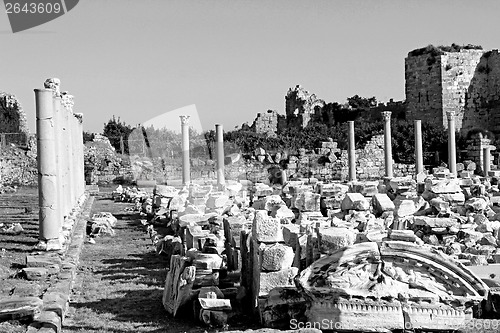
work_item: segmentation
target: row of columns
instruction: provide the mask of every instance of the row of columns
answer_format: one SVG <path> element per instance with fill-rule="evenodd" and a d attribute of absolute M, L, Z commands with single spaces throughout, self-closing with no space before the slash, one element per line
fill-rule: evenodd
<path fill-rule="evenodd" d="M 384 122 L 384 149 L 385 171 L 385 176 L 389 178 L 393 178 L 393 162 L 392 155 L 391 132 L 391 111 L 383 111 L 382 115 Z M 455 119 L 455 111 L 447 111 L 448 129 L 448 162 L 451 173 L 457 175 L 456 163 Z M 355 181 L 356 179 L 355 137 L 354 128 L 354 121 L 348 121 L 348 153 L 349 181 Z M 415 155 L 416 175 L 420 174 L 424 172 L 423 159 L 423 153 L 421 120 L 414 120 L 415 144 Z M 484 155 L 489 157 L 483 159 L 484 163 L 483 170 L 487 173 L 490 167 L 489 149 L 487 146 Z"/>
<path fill-rule="evenodd" d="M 181 116 L 182 149 L 183 153 L 182 164 L 182 177 L 183 185 L 189 185 L 191 181 L 190 175 L 189 136 L 189 116 Z M 384 146 L 385 176 L 389 178 L 393 178 L 393 166 L 391 136 L 391 111 L 383 111 L 382 115 L 384 122 Z M 223 126 L 216 124 L 216 152 L 217 184 L 219 188 L 223 188 L 225 183 L 224 172 Z M 455 112 L 447 111 L 448 129 L 448 163 L 450 168 L 450 172 L 456 175 L 456 153 L 455 130 Z M 348 121 L 348 159 L 349 181 L 356 181 L 355 135 L 354 126 L 354 121 Z M 421 120 L 414 120 L 415 146 L 415 155 L 416 175 L 420 174 L 424 172 L 422 135 Z M 485 172 L 489 171 L 489 148 L 485 148 L 484 168 Z"/>
<path fill-rule="evenodd" d="M 190 116 L 184 115 L 179 116 L 181 120 L 182 152 L 182 182 L 185 187 L 191 183 L 190 172 L 190 163 L 189 140 L 189 120 Z M 216 131 L 216 163 L 217 185 L 218 189 L 221 190 L 225 187 L 224 164 L 224 157 L 223 134 L 223 127 L 220 123 L 215 125 Z"/>
<path fill-rule="evenodd" d="M 39 195 L 39 249 L 56 250 L 61 248 L 63 239 L 62 228 L 65 217 L 69 216 L 72 211 L 77 205 L 80 198 L 85 193 L 83 130 L 82 115 L 74 113 L 65 106 L 62 95 L 56 89 L 35 89 L 37 144 L 38 187 Z"/>

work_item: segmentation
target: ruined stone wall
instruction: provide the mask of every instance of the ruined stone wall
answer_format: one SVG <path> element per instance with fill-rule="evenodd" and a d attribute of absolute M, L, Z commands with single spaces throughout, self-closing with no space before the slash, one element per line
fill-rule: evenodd
<path fill-rule="evenodd" d="M 480 128 L 489 130 L 496 134 L 500 134 L 500 56 L 497 49 L 483 54 L 474 71 L 474 75 L 471 83 L 468 88 L 464 114 L 464 130 L 469 130 L 475 128 Z"/>
<path fill-rule="evenodd" d="M 459 52 L 449 52 L 441 56 L 442 90 L 443 108 L 442 113 L 444 121 L 446 122 L 446 112 L 451 111 L 456 111 L 456 128 L 460 130 L 463 126 L 464 111 L 469 88 L 475 76 L 477 66 L 484 52 L 483 50 L 462 50 Z"/>
<path fill-rule="evenodd" d="M 439 55 L 425 54 L 414 56 L 409 56 L 405 59 L 406 99 L 408 113 L 407 119 L 421 119 L 425 122 L 432 122 L 439 121 L 447 129 L 446 111 L 456 111 L 456 128 L 464 132 L 476 128 L 486 129 L 496 134 L 500 134 L 500 56 L 498 50 L 488 51 L 473 49 L 463 49 L 458 52 L 443 52 Z"/>
<path fill-rule="evenodd" d="M 261 133 L 266 134 L 270 136 L 276 136 L 278 128 L 278 112 L 273 110 L 269 110 L 265 113 L 258 113 L 256 118 L 252 126 L 256 133 Z"/>
<path fill-rule="evenodd" d="M 405 59 L 405 85 L 407 109 L 407 118 L 411 120 L 420 119 L 424 122 L 432 122 L 439 121 L 445 125 L 447 118 L 442 116 L 443 103 L 442 100 L 442 87 L 441 72 L 442 70 L 441 57 L 424 54 L 417 56 L 410 56 Z"/>
<path fill-rule="evenodd" d="M 14 143 L 26 143 L 29 136 L 29 131 L 25 114 L 17 98 L 11 94 L 0 92 L 0 133 L 15 133 L 13 134 L 3 135 L 1 139 L 5 138 L 6 142 L 3 144 Z"/>
<path fill-rule="evenodd" d="M 312 176 L 321 180 L 346 180 L 348 177 L 348 154 L 347 150 L 338 150 L 334 142 L 335 145 L 328 148 L 320 148 L 317 152 L 320 154 L 301 154 L 289 158 L 289 162 L 286 166 L 289 171 L 289 176 L 304 177 Z M 382 134 L 374 137 L 365 145 L 363 149 L 356 149 L 356 168 L 357 178 L 361 180 L 380 179 L 385 173 L 384 150 L 384 139 Z M 403 164 L 393 163 L 394 177 L 405 176 L 414 174 L 415 168 L 414 164 Z M 321 163 L 322 156 L 329 156 L 325 163 Z"/>
<path fill-rule="evenodd" d="M 292 127 L 304 128 L 315 114 L 315 109 L 322 109 L 325 104 L 324 100 L 319 99 L 316 95 L 310 93 L 299 85 L 289 89 L 285 97 L 285 109 L 287 122 L 291 128 Z"/>

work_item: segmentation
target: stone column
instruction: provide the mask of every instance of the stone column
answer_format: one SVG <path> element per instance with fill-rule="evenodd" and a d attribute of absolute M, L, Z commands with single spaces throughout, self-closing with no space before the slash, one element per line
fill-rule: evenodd
<path fill-rule="evenodd" d="M 66 183 L 63 177 L 64 173 L 63 171 L 66 160 L 60 156 L 63 151 L 64 153 L 64 137 L 62 136 L 63 132 L 63 111 L 59 103 L 57 96 L 54 96 L 53 99 L 53 129 L 55 137 L 54 147 L 55 151 L 56 161 L 56 169 L 57 171 L 56 178 L 58 186 L 57 195 L 57 201 L 59 209 L 61 216 L 64 216 L 65 199 L 64 191 L 64 187 Z M 63 217 L 60 222 L 62 223 Z"/>
<path fill-rule="evenodd" d="M 355 149 L 354 121 L 348 121 L 348 155 L 349 177 L 349 181 L 355 181 L 356 179 L 356 170 Z"/>
<path fill-rule="evenodd" d="M 180 117 L 181 121 L 182 143 L 182 179 L 183 185 L 189 185 L 191 181 L 190 178 L 190 167 L 189 144 L 189 128 L 188 124 L 190 116 L 184 115 Z"/>
<path fill-rule="evenodd" d="M 287 179 L 287 174 L 286 170 L 282 170 L 281 173 L 281 185 L 285 185 L 286 184 L 288 180 Z"/>
<path fill-rule="evenodd" d="M 484 176 L 487 177 L 488 175 L 488 173 L 491 169 L 490 147 L 489 146 L 485 146 L 483 149 L 483 168 Z"/>
<path fill-rule="evenodd" d="M 84 163 L 84 155 L 83 132 L 83 113 L 74 113 L 75 120 L 76 124 L 76 145 L 78 157 L 77 160 L 77 175 L 76 180 L 77 178 L 78 189 L 77 198 L 79 199 L 84 194 L 85 190 L 85 186 Z"/>
<path fill-rule="evenodd" d="M 393 177 L 393 164 L 392 153 L 391 130 L 391 111 L 382 111 L 382 115 L 384 122 L 384 145 L 385 167 L 385 176 L 391 178 Z"/>
<path fill-rule="evenodd" d="M 220 124 L 216 124 L 216 152 L 217 182 L 217 186 L 219 190 L 224 189 L 225 185 L 224 162 L 224 157 L 223 126 Z"/>
<path fill-rule="evenodd" d="M 45 250 L 56 249 L 60 249 L 59 236 L 60 227 L 62 224 L 62 216 L 58 202 L 57 166 L 56 145 L 56 135 L 53 124 L 55 119 L 54 118 L 53 90 L 47 89 L 35 89 L 37 144 L 38 183 L 39 201 L 39 242 L 36 248 Z"/>
<path fill-rule="evenodd" d="M 421 120 L 414 120 L 414 124 L 415 146 L 415 159 L 416 175 L 418 175 L 424 172 L 423 159 L 423 150 L 422 137 Z"/>
<path fill-rule="evenodd" d="M 455 112 L 453 111 L 448 111 L 447 113 L 448 127 L 448 162 L 449 168 L 451 173 L 455 175 L 457 174 L 456 167 L 456 153 L 455 130 Z"/>

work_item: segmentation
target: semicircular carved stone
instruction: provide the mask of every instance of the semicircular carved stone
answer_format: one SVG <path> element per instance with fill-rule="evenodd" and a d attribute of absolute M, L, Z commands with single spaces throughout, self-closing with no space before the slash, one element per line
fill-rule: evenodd
<path fill-rule="evenodd" d="M 389 241 L 380 243 L 370 242 L 356 244 L 346 247 L 316 261 L 299 275 L 295 281 L 309 305 L 306 315 L 311 322 L 326 319 L 340 324 L 343 330 L 382 332 L 387 330 L 417 328 L 422 329 L 457 329 L 471 317 L 471 307 L 487 297 L 488 287 L 464 266 L 450 257 L 428 246 L 420 246 L 409 242 Z M 363 325 L 359 321 L 359 316 L 363 317 Z"/>

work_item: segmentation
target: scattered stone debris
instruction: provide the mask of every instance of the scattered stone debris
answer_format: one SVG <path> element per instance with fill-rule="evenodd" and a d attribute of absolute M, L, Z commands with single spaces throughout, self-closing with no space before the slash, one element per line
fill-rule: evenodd
<path fill-rule="evenodd" d="M 118 220 L 111 213 L 107 212 L 102 212 L 93 215 L 91 219 L 87 223 L 87 230 L 86 232 L 88 237 L 87 242 L 91 243 L 95 243 L 95 238 L 96 238 L 102 235 L 115 236 L 115 232 L 113 228 L 114 228 Z"/>
<path fill-rule="evenodd" d="M 0 226 L 3 233 L 16 235 L 20 234 L 24 232 L 24 230 L 21 224 L 19 223 L 13 223 L 9 225 L 11 226 L 5 227 L 2 222 L 2 224 Z"/>
<path fill-rule="evenodd" d="M 168 313 L 176 317 L 185 308 L 193 309 L 193 317 L 208 326 L 226 328 L 238 313 L 251 311 L 264 327 L 290 329 L 291 321 L 303 324 L 325 318 L 342 325 L 344 331 L 367 329 L 378 332 L 401 329 L 440 330 L 455 330 L 487 310 L 497 316 L 488 285 L 467 268 L 476 265 L 492 265 L 500 261 L 500 208 L 499 171 L 490 171 L 488 178 L 475 175 L 469 170 L 462 170 L 458 179 L 444 167 L 433 169 L 433 174 L 417 177 L 418 181 L 408 177 L 397 177 L 376 181 L 325 183 L 312 178 L 294 180 L 272 187 L 266 184 L 228 181 L 223 192 L 210 183 L 179 188 L 157 184 L 152 195 L 135 188 L 118 187 L 113 193 L 115 200 L 133 202 L 143 217 L 140 221 L 145 228 L 157 254 L 165 257 L 168 270 L 162 303 Z M 367 317 L 362 327 L 355 320 L 360 316 Z M 159 234 L 156 229 L 159 224 L 167 234 Z"/>

